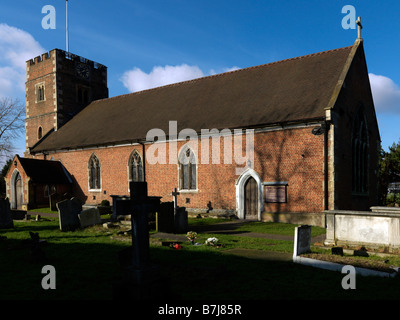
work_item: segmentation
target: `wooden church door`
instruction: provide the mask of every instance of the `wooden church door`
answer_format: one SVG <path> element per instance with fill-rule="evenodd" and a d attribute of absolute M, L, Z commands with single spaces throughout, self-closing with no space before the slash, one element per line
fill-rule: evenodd
<path fill-rule="evenodd" d="M 250 177 L 245 184 L 244 188 L 245 194 L 245 200 L 244 209 L 245 207 L 244 218 L 247 219 L 253 219 L 257 220 L 258 218 L 258 188 L 257 183 L 254 178 Z"/>
<path fill-rule="evenodd" d="M 14 190 L 15 198 L 15 208 L 17 209 L 21 209 L 23 201 L 23 196 L 22 192 L 23 192 L 22 182 L 21 175 L 20 176 L 19 172 L 15 178 Z"/>

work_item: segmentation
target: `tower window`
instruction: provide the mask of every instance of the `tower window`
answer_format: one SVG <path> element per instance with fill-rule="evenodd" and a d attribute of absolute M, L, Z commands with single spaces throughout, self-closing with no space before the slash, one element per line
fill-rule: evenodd
<path fill-rule="evenodd" d="M 39 83 L 41 84 L 36 85 L 36 102 L 40 102 L 45 100 L 45 96 L 44 91 L 45 93 L 45 88 L 44 83 Z"/>
<path fill-rule="evenodd" d="M 88 104 L 89 102 L 89 88 L 80 86 L 77 89 L 77 99 L 78 103 L 83 104 Z"/>
<path fill-rule="evenodd" d="M 38 140 L 40 140 L 42 138 L 43 134 L 43 130 L 41 126 L 38 128 Z"/>

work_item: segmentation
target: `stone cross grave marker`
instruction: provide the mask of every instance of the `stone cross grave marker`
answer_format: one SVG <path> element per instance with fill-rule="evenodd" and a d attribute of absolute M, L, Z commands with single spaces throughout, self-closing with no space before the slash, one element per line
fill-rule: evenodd
<path fill-rule="evenodd" d="M 132 210 L 131 220 L 132 226 L 132 235 L 133 257 L 133 265 L 134 269 L 139 270 L 145 269 L 149 262 L 149 241 L 148 218 L 148 213 L 158 211 L 161 197 L 148 197 L 147 190 L 147 182 L 131 182 L 130 186 Z"/>
<path fill-rule="evenodd" d="M 172 193 L 170 194 L 173 196 L 174 208 L 174 215 L 176 214 L 177 208 L 177 196 L 181 194 L 177 191 L 177 188 L 174 188 Z"/>
<path fill-rule="evenodd" d="M 13 221 L 10 209 L 10 204 L 8 199 L 0 199 L 0 229 L 11 228 L 13 228 Z"/>
<path fill-rule="evenodd" d="M 184 207 L 178 207 L 177 202 L 177 196 L 180 194 L 175 187 L 171 193 L 172 197 L 173 195 L 174 209 L 174 225 L 175 233 L 183 233 L 187 232 L 188 224 L 187 213 Z"/>
<path fill-rule="evenodd" d="M 297 257 L 297 256 L 303 254 L 301 253 L 305 253 L 310 252 L 311 238 L 311 226 L 309 225 L 302 225 L 295 228 L 294 247 L 293 257 L 294 261 Z"/>

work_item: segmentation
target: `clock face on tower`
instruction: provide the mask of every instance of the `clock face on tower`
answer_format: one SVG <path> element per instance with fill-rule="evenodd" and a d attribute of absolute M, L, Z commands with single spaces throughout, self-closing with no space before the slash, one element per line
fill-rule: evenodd
<path fill-rule="evenodd" d="M 79 76 L 85 79 L 88 79 L 89 77 L 89 66 L 85 64 L 78 64 L 76 67 L 76 71 Z"/>

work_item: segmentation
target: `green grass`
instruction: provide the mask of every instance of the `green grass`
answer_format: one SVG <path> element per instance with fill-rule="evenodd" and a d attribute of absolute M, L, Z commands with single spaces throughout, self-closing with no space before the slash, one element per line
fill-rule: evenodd
<path fill-rule="evenodd" d="M 39 208 L 28 210 L 28 214 L 35 214 L 45 213 L 56 214 L 54 215 L 58 214 L 58 211 L 54 211 L 50 209 L 52 208 L 46 207 L 44 208 Z"/>
<path fill-rule="evenodd" d="M 159 265 L 161 274 L 169 280 L 171 293 L 169 298 L 198 299 L 240 299 L 365 299 L 398 299 L 399 279 L 387 279 L 371 277 L 357 277 L 357 290 L 343 290 L 341 286 L 342 274 L 299 265 L 291 262 L 258 259 L 242 257 L 229 254 L 229 249 L 239 248 L 292 253 L 294 241 L 246 237 L 239 234 L 232 235 L 207 233 L 199 235 L 197 242 L 204 242 L 208 237 L 216 236 L 224 247 L 194 246 L 185 241 L 180 251 L 152 242 L 150 249 L 151 261 Z M 0 235 L 8 238 L 0 241 L 0 299 L 22 300 L 33 299 L 60 300 L 113 299 L 113 284 L 121 279 L 117 253 L 131 244 L 129 236 L 117 236 L 118 229 L 107 229 L 97 226 L 71 232 L 60 232 L 57 218 L 51 218 L 40 221 L 14 221 L 15 229 L 0 230 Z M 294 230 L 295 225 L 290 225 L 267 223 L 250 223 L 238 229 L 245 232 L 268 233 L 288 235 Z M 40 238 L 48 241 L 43 247 L 47 259 L 42 262 L 31 262 L 28 242 L 30 232 L 39 232 Z M 41 286 L 42 275 L 41 268 L 46 264 L 54 265 L 56 272 L 56 290 L 44 290 Z M 313 232 L 318 234 L 323 231 L 316 228 Z M 211 223 L 204 219 L 201 223 Z"/>
<path fill-rule="evenodd" d="M 258 233 L 275 234 L 294 236 L 295 227 L 299 225 L 282 223 L 264 222 L 251 222 L 239 227 L 239 228 L 235 230 L 241 231 L 245 231 Z M 324 228 L 312 226 L 311 231 L 311 235 L 312 237 L 326 233 Z"/>

